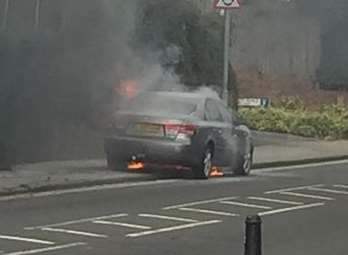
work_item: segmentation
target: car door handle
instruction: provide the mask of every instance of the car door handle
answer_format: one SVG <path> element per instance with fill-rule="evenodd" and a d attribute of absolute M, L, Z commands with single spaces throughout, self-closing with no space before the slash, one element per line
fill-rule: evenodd
<path fill-rule="evenodd" d="M 215 128 L 214 130 L 213 128 L 213 131 L 219 134 L 222 134 L 223 133 L 222 129 Z"/>

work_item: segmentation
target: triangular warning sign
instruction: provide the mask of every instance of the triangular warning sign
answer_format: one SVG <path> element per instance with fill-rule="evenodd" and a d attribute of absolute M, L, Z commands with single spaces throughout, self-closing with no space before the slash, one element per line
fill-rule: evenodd
<path fill-rule="evenodd" d="M 215 7 L 217 9 L 235 9 L 240 8 L 240 5 L 239 0 L 215 0 L 214 8 Z"/>

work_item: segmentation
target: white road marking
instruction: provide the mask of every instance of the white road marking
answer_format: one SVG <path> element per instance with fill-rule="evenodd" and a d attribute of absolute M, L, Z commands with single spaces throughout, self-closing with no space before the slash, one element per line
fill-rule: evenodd
<path fill-rule="evenodd" d="M 49 241 L 36 239 L 23 237 L 14 236 L 4 235 L 0 235 L 0 239 L 15 241 L 29 242 L 31 243 L 44 244 L 49 245 L 53 245 L 56 243 Z"/>
<path fill-rule="evenodd" d="M 131 228 L 140 229 L 146 230 L 147 229 L 151 229 L 151 227 L 142 225 L 131 224 L 127 223 L 120 222 L 116 222 L 112 221 L 114 222 L 109 221 L 97 220 L 98 221 L 93 221 L 93 223 L 107 225 L 113 225 L 118 226 Z"/>
<path fill-rule="evenodd" d="M 272 207 L 260 205 L 245 203 L 238 202 L 232 201 L 220 201 L 221 204 L 233 205 L 243 207 L 253 208 L 262 209 L 272 209 Z"/>
<path fill-rule="evenodd" d="M 171 227 L 163 228 L 155 230 L 146 231 L 137 233 L 128 234 L 125 236 L 130 237 L 139 237 L 144 236 L 161 233 L 168 232 L 185 229 L 192 228 L 200 226 L 208 225 L 213 224 L 221 223 L 223 221 L 219 220 L 209 220 L 211 221 L 206 221 L 194 223 L 187 224 Z"/>
<path fill-rule="evenodd" d="M 248 197 L 248 199 L 253 200 L 262 201 L 278 203 L 282 204 L 297 205 L 302 205 L 305 203 L 292 201 L 287 200 L 283 200 L 267 198 L 263 197 Z"/>
<path fill-rule="evenodd" d="M 322 206 L 326 204 L 324 203 L 312 203 L 314 204 L 310 204 L 298 206 L 285 208 L 269 211 L 261 212 L 257 214 L 260 216 L 272 215 L 286 212 L 291 211 L 305 209 L 315 207 Z"/>
<path fill-rule="evenodd" d="M 107 238 L 108 236 L 106 235 L 98 234 L 87 232 L 78 231 L 66 229 L 50 228 L 41 228 L 41 230 L 45 231 L 56 232 L 70 234 L 84 236 L 92 237 L 103 238 Z"/>
<path fill-rule="evenodd" d="M 315 191 L 325 192 L 329 193 L 338 194 L 348 195 L 348 192 L 346 191 L 342 191 L 329 189 L 323 188 L 316 188 L 312 187 L 314 188 L 308 188 L 308 190 Z"/>
<path fill-rule="evenodd" d="M 310 187 L 319 187 L 325 185 L 323 184 L 314 184 L 316 185 L 311 185 L 303 186 L 293 187 L 280 189 L 268 191 L 264 192 L 264 194 L 280 193 L 280 192 L 293 191 L 299 190 L 306 189 Z"/>
<path fill-rule="evenodd" d="M 135 187 L 142 186 L 148 186 L 160 184 L 173 183 L 181 181 L 182 180 L 158 180 L 154 181 L 149 181 L 129 183 L 108 184 L 89 187 L 60 190 L 43 192 L 22 194 L 0 197 L 0 201 L 6 201 L 20 199 L 28 199 L 38 197 L 55 196 L 67 194 L 88 192 L 91 191 L 96 191 L 112 189 L 125 188 Z M 269 172 L 281 171 L 290 170 L 303 169 L 317 167 L 326 166 L 343 164 L 347 164 L 348 160 L 339 160 L 337 161 L 325 162 L 319 163 L 307 164 L 292 166 L 281 167 L 260 169 L 254 169 L 256 175 L 258 173 Z M 237 180 L 234 178 L 212 180 L 213 182 L 217 182 L 221 181 L 230 180 L 230 182 L 234 182 Z"/>
<path fill-rule="evenodd" d="M 215 215 L 224 216 L 237 217 L 240 215 L 238 214 L 227 212 L 212 210 L 201 209 L 193 208 L 187 208 L 183 207 L 185 208 L 179 208 L 179 210 L 186 211 L 194 212 L 198 213 L 202 213 Z"/>
<path fill-rule="evenodd" d="M 162 215 L 146 214 L 138 214 L 138 216 L 143 217 L 159 219 L 168 220 L 183 222 L 192 222 L 190 223 L 198 222 L 197 220 L 185 218 L 168 216 Z"/>
<path fill-rule="evenodd" d="M 128 214 L 122 213 L 118 214 L 116 214 L 104 216 L 89 218 L 80 219 L 76 220 L 69 221 L 58 223 L 53 224 L 45 225 L 30 227 L 26 227 L 23 229 L 28 230 L 32 230 L 44 228 L 55 227 L 70 225 L 75 224 L 88 222 L 92 222 L 96 220 L 101 220 L 115 218 L 128 216 Z"/>
<path fill-rule="evenodd" d="M 178 209 L 182 207 L 186 207 L 191 206 L 205 204 L 217 202 L 228 200 L 234 199 L 237 197 L 225 197 L 221 198 L 207 200 L 204 200 L 200 201 L 192 202 L 181 204 L 170 206 L 169 206 L 162 208 L 163 210 Z"/>
<path fill-rule="evenodd" d="M 260 169 L 254 169 L 255 173 L 270 172 L 280 171 L 291 170 L 302 169 L 318 167 L 335 165 L 346 164 L 348 163 L 348 160 L 339 160 L 335 161 L 325 162 L 318 163 L 314 163 L 298 165 L 288 166 L 280 167 L 276 167 Z"/>
<path fill-rule="evenodd" d="M 3 254 L 1 255 L 25 255 L 41 253 L 46 252 L 53 251 L 70 248 L 80 246 L 86 245 L 86 243 L 80 242 L 76 242 L 78 243 L 73 243 L 64 245 L 54 246 L 45 248 L 37 249 L 22 251 L 14 252 Z"/>
<path fill-rule="evenodd" d="M 341 188 L 348 189 L 348 185 L 332 185 L 337 188 Z"/>
<path fill-rule="evenodd" d="M 291 192 L 280 192 L 282 193 L 278 193 L 280 194 L 292 196 L 307 198 L 310 198 L 322 200 L 336 200 L 333 198 L 324 196 L 320 196 L 307 194 Z"/>
<path fill-rule="evenodd" d="M 174 183 L 180 181 L 178 180 L 158 180 L 154 181 L 148 181 L 128 183 L 108 184 L 89 187 L 78 188 L 59 190 L 33 193 L 29 193 L 14 195 L 0 197 L 0 201 L 7 201 L 19 199 L 27 199 L 39 197 L 55 196 L 67 194 L 80 193 L 105 190 L 114 189 L 127 188 L 143 186 L 150 186 L 163 184 Z"/>

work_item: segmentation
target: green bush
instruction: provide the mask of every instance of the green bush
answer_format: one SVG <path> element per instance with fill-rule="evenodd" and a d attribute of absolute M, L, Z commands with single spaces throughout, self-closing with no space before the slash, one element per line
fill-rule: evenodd
<path fill-rule="evenodd" d="M 277 106 L 273 106 L 269 108 L 244 108 L 240 109 L 241 116 L 246 120 L 250 127 L 256 130 L 282 133 L 286 133 L 308 137 L 324 138 L 329 137 L 336 139 L 348 139 L 348 108 L 338 105 L 326 105 L 315 111 L 305 109 L 303 102 L 297 98 L 291 98 L 293 99 L 284 100 Z"/>

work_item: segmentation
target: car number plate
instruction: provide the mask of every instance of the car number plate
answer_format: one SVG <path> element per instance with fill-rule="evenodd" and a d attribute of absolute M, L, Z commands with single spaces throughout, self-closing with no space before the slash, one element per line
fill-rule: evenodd
<path fill-rule="evenodd" d="M 160 137 L 164 136 L 164 130 L 163 125 L 156 124 L 142 123 L 136 123 L 130 130 L 130 132 L 127 132 L 136 135 L 140 135 L 155 136 Z"/>

